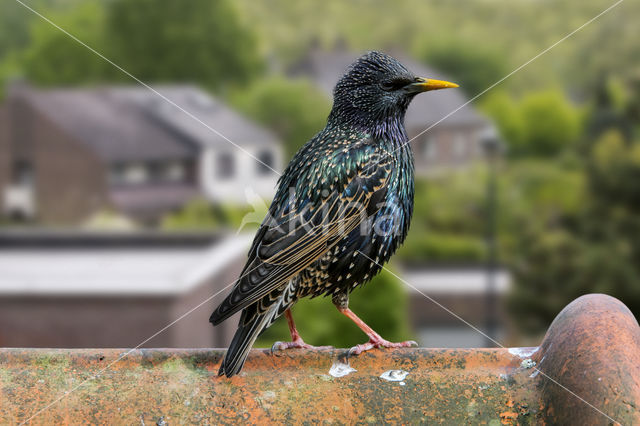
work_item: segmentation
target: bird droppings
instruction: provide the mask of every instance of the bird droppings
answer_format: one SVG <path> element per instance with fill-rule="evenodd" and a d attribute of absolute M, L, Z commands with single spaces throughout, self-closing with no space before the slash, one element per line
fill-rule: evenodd
<path fill-rule="evenodd" d="M 531 368 L 536 366 L 536 362 L 530 358 L 526 359 L 521 362 L 521 367 L 527 369 Z"/>
<path fill-rule="evenodd" d="M 524 359 L 529 358 L 531 358 L 539 349 L 539 347 L 518 347 L 514 348 L 509 348 L 508 351 L 511 354 L 519 357 Z"/>
<path fill-rule="evenodd" d="M 335 361 L 331 367 L 329 371 L 330 375 L 337 378 L 346 376 L 352 373 L 358 371 L 351 367 L 348 363 L 344 363 L 340 361 Z"/>
<path fill-rule="evenodd" d="M 388 381 L 398 382 L 402 382 L 407 376 L 409 374 L 407 371 L 401 370 L 388 370 L 383 373 L 380 377 L 381 378 Z"/>

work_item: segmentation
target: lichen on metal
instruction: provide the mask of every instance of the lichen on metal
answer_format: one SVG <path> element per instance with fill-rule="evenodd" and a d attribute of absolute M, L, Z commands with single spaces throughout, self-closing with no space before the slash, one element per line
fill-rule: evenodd
<path fill-rule="evenodd" d="M 343 350 L 308 351 L 294 350 L 272 355 L 269 350 L 252 350 L 242 374 L 229 379 L 216 375 L 224 350 L 139 349 L 123 357 L 126 351 L 115 349 L 0 349 L 0 424 L 24 422 L 44 407 L 50 406 L 31 420 L 35 424 L 65 423 L 107 423 L 168 424 L 261 422 L 310 423 L 321 422 L 352 423 L 535 424 L 563 424 L 579 419 L 581 424 L 611 424 L 610 420 L 550 380 L 556 380 L 622 424 L 640 423 L 639 371 L 640 329 L 630 313 L 619 301 L 603 296 L 580 298 L 565 309 L 551 327 L 540 348 L 484 349 L 402 349 L 373 351 L 345 360 Z M 329 373 L 337 360 L 352 369 L 347 375 L 334 375 Z M 389 381 L 384 377 L 402 377 L 401 381 Z"/>

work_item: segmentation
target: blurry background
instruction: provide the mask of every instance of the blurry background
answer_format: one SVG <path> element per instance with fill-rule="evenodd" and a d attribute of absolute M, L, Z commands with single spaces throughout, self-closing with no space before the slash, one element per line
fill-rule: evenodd
<path fill-rule="evenodd" d="M 383 50 L 400 58 L 415 74 L 456 81 L 462 88 L 418 96 L 406 118 L 416 158 L 416 206 L 410 234 L 389 267 L 410 286 L 386 272 L 352 295 L 352 308 L 389 340 L 415 337 L 423 347 L 489 347 L 493 344 L 427 298 L 432 298 L 506 345 L 536 344 L 555 315 L 571 300 L 588 292 L 603 292 L 619 298 L 640 315 L 640 59 L 637 29 L 640 3 L 625 2 L 429 130 L 419 134 L 613 3 L 601 0 L 354 1 L 106 0 L 23 0 L 30 6 L 162 94 L 149 90 L 13 0 L 0 2 L 0 346 L 132 347 L 193 308 L 201 306 L 144 346 L 225 346 L 234 330 L 234 320 L 214 330 L 206 320 L 223 295 L 210 297 L 234 281 L 244 261 L 252 231 L 263 216 L 281 171 L 293 153 L 323 126 L 331 104 L 331 89 L 348 64 L 367 49 Z M 309 343 L 351 346 L 366 338 L 325 299 L 300 302 L 293 310 L 304 339 Z M 289 338 L 285 322 L 280 321 L 261 336 L 261 346 Z"/>

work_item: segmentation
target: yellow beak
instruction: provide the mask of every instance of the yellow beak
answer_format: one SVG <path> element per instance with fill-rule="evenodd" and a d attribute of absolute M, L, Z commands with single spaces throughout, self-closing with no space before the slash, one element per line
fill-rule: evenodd
<path fill-rule="evenodd" d="M 410 85 L 409 87 L 413 90 L 417 92 L 422 92 L 441 89 L 452 88 L 456 88 L 460 85 L 451 82 L 440 80 L 423 78 L 419 78 L 417 82 Z"/>

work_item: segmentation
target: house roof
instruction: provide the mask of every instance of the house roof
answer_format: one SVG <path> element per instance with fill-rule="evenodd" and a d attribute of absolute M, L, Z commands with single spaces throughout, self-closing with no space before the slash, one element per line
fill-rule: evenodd
<path fill-rule="evenodd" d="M 161 94 L 197 118 L 191 117 L 147 88 L 135 86 L 109 86 L 90 88 L 64 88 L 44 90 L 32 89 L 24 91 L 29 102 L 43 114 L 75 138 L 91 147 L 101 158 L 108 162 L 133 161 L 144 161 L 193 158 L 202 147 L 211 146 L 235 149 L 230 143 L 211 130 L 207 126 L 217 130 L 235 143 L 241 145 L 272 144 L 277 142 L 276 138 L 265 129 L 240 115 L 202 90 L 190 85 L 167 85 L 154 88 Z"/>
<path fill-rule="evenodd" d="M 295 76 L 308 77 L 328 95 L 332 96 L 334 86 L 346 70 L 360 55 L 344 49 L 338 49 L 330 51 L 314 48 L 298 63 L 290 68 L 290 75 Z M 439 90 L 431 93 L 427 96 L 417 96 L 413 101 L 407 112 L 405 122 L 410 134 L 424 129 L 440 120 L 464 104 L 468 100 L 460 90 Z M 489 122 L 472 107 L 466 105 L 444 120 L 439 126 L 460 126 L 481 125 Z M 392 54 L 411 71 L 417 75 L 424 77 L 454 81 L 442 73 L 425 65 L 400 54 Z"/>
<path fill-rule="evenodd" d="M 198 242 L 194 246 L 170 244 L 163 247 L 156 238 L 149 240 L 150 245 L 142 246 L 138 242 L 131 247 L 124 243 L 119 246 L 110 240 L 111 245 L 93 245 L 57 247 L 52 246 L 3 248 L 0 257 L 0 295 L 106 295 L 115 296 L 134 295 L 167 296 L 184 293 L 201 284 L 229 266 L 230 262 L 244 256 L 253 236 L 242 234 L 221 239 L 203 248 Z"/>

